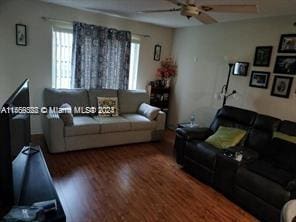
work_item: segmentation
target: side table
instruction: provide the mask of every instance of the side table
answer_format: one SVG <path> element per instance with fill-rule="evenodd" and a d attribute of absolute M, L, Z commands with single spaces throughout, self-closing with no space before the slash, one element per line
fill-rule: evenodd
<path fill-rule="evenodd" d="M 241 149 L 237 148 L 239 149 L 232 149 L 232 151 L 226 150 L 217 154 L 216 161 L 216 166 L 214 178 L 214 184 L 215 188 L 221 192 L 226 196 L 230 198 L 232 197 L 233 190 L 233 186 L 237 169 L 242 165 L 258 158 L 258 154 L 254 151 L 249 149 Z M 234 156 L 235 156 L 234 153 L 238 151 L 242 151 L 243 157 L 241 161 L 237 161 Z M 230 153 L 233 152 L 233 156 L 226 155 Z"/>

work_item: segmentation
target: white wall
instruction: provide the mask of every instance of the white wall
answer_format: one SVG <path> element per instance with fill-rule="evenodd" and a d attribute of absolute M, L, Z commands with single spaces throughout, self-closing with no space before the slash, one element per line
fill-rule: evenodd
<path fill-rule="evenodd" d="M 129 30 L 134 33 L 139 33 L 151 35 L 151 38 L 141 38 L 141 43 L 139 67 L 139 73 L 137 87 L 142 90 L 149 81 L 155 79 L 155 72 L 160 62 L 153 61 L 153 55 L 154 45 L 158 44 L 162 45 L 162 58 L 168 57 L 171 53 L 171 47 L 173 36 L 173 30 L 171 29 L 145 23 L 132 21 L 78 10 L 60 6 L 45 3 L 34 0 L 0 0 L 0 100 L 1 104 L 12 91 L 26 78 L 30 78 L 31 94 L 31 104 L 39 107 L 42 103 L 42 92 L 45 87 L 51 87 L 51 23 L 42 20 L 40 16 L 52 17 L 66 20 L 83 22 L 125 30 Z M 28 37 L 28 47 L 15 46 L 15 23 L 22 23 L 27 25 Z M 32 133 L 38 133 L 42 132 L 39 116 L 33 116 L 32 121 Z"/>
<path fill-rule="evenodd" d="M 264 114 L 272 115 L 279 118 L 296 121 L 296 78 L 294 81 L 289 99 L 270 96 L 270 93 L 274 76 L 273 71 L 274 63 L 281 34 L 296 33 L 296 27 L 292 26 L 296 20 L 296 16 L 289 16 L 287 17 L 278 17 L 218 24 L 187 28 L 177 29 L 175 33 L 173 48 L 173 52 L 178 64 L 178 75 L 175 80 L 175 85 L 170 103 L 170 111 L 169 122 L 173 127 L 177 123 L 185 120 L 189 118 L 192 112 L 196 112 L 198 122 L 202 125 L 208 125 L 213 118 L 215 113 L 222 103 L 214 98 L 215 93 L 221 90 L 222 85 L 225 84 L 228 72 L 228 66 L 224 56 L 235 57 L 241 61 L 250 62 L 251 66 L 247 77 L 241 77 L 231 76 L 229 90 L 236 89 L 238 92 L 238 100 L 230 99 L 228 104 L 257 111 Z M 253 60 L 256 46 L 274 45 L 271 64 L 269 68 L 252 67 Z M 268 89 L 261 89 L 249 87 L 250 74 L 252 70 L 264 71 L 268 71 L 272 73 Z"/>

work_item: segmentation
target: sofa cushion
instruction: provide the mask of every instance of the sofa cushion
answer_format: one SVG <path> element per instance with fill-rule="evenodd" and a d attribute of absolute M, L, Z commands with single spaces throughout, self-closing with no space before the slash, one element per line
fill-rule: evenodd
<path fill-rule="evenodd" d="M 156 123 L 155 121 L 151 121 L 147 118 L 139 114 L 123 114 L 122 116 L 128 120 L 131 124 L 131 129 L 134 130 L 154 130 L 156 127 Z"/>
<path fill-rule="evenodd" d="M 274 206 L 275 207 L 280 209 L 284 204 L 284 203 L 288 201 L 290 197 L 290 192 L 286 191 L 281 185 L 273 181 L 254 172 L 246 168 L 242 167 L 240 167 L 237 172 L 236 177 L 236 185 L 253 194 L 258 198 Z"/>
<path fill-rule="evenodd" d="M 143 102 L 148 103 L 149 103 L 149 96 L 147 92 L 143 91 L 122 90 L 121 90 L 120 89 L 118 93 L 119 101 L 119 107 L 120 113 L 126 114 L 127 113 L 137 113 L 137 111 L 139 107 Z"/>
<path fill-rule="evenodd" d="M 280 168 L 278 168 L 271 163 L 267 161 L 263 160 L 256 160 L 247 166 L 247 169 L 259 175 L 285 187 L 286 187 L 291 180 L 293 180 L 293 175 L 287 171 L 284 170 Z"/>
<path fill-rule="evenodd" d="M 44 106 L 49 107 L 60 107 L 62 104 L 67 103 L 71 105 L 72 109 L 80 107 L 85 107 L 89 106 L 89 104 L 88 93 L 86 89 L 60 89 L 46 88 L 45 87 L 43 97 L 44 95 Z"/>
<path fill-rule="evenodd" d="M 100 124 L 96 120 L 91 117 L 87 116 L 74 116 L 73 121 L 73 125 L 71 126 L 65 126 L 65 137 L 82 135 L 93 134 L 98 134 L 100 131 Z"/>
<path fill-rule="evenodd" d="M 273 151 L 272 159 L 275 166 L 292 172 L 296 173 L 296 145 L 295 143 L 291 143 L 287 141 L 277 138 L 273 138 L 272 142 L 271 143 L 271 148 Z"/>
<path fill-rule="evenodd" d="M 97 97 L 117 97 L 117 90 L 111 89 L 91 89 L 88 91 L 89 95 L 89 102 L 90 106 L 95 107 L 97 108 L 98 104 Z"/>
<path fill-rule="evenodd" d="M 184 151 L 184 155 L 192 160 L 197 162 L 202 165 L 212 170 L 215 168 L 216 160 L 216 156 L 218 152 L 222 152 L 221 151 L 210 144 L 205 142 L 200 142 L 200 141 L 197 143 L 193 141 L 191 141 L 190 143 L 189 141 Z"/>
<path fill-rule="evenodd" d="M 152 121 L 152 120 L 156 119 L 157 116 L 160 110 L 160 108 L 152 106 L 148 104 L 144 103 L 143 103 L 139 106 L 138 111 L 138 113 L 146 117 L 150 120 Z"/>
<path fill-rule="evenodd" d="M 100 124 L 101 128 L 100 132 L 102 133 L 119 132 L 123 131 L 127 131 L 131 130 L 131 125 L 129 121 L 121 116 L 113 117 L 101 117 L 97 116 L 93 118 Z"/>

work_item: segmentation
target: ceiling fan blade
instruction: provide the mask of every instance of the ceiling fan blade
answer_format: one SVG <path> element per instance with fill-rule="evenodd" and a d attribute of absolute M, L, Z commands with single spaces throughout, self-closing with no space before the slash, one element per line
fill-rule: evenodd
<path fill-rule="evenodd" d="M 124 17 L 128 16 L 128 14 L 118 11 L 113 10 L 109 10 L 94 8 L 88 7 L 84 9 L 92 11 L 107 15 L 119 17 Z"/>
<path fill-rule="evenodd" d="M 164 0 L 170 2 L 178 6 L 184 6 L 185 4 L 177 0 Z"/>
<path fill-rule="evenodd" d="M 203 5 L 198 7 L 205 12 L 219 12 L 236 13 L 258 13 L 258 10 L 257 5 Z"/>
<path fill-rule="evenodd" d="M 196 15 L 195 18 L 201 22 L 205 24 L 210 24 L 217 23 L 217 20 L 216 20 L 212 17 L 205 13 L 201 12 L 200 11 L 199 15 Z"/>
<path fill-rule="evenodd" d="M 170 9 L 158 10 L 151 10 L 137 11 L 136 13 L 142 14 L 143 13 L 157 13 L 166 12 L 170 12 L 181 11 L 181 8 L 174 8 Z"/>

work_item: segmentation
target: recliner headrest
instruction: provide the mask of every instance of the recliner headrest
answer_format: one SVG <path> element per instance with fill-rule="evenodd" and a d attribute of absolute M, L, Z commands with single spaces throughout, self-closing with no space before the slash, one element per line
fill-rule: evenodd
<path fill-rule="evenodd" d="M 270 116 L 259 114 L 256 117 L 253 127 L 253 128 L 266 131 L 272 132 L 277 130 L 280 124 L 281 120 Z"/>
<path fill-rule="evenodd" d="M 224 118 L 241 124 L 246 125 L 252 125 L 256 117 L 257 113 L 252 111 L 234 107 L 230 106 L 224 106 L 218 111 L 217 116 L 219 118 Z"/>
<path fill-rule="evenodd" d="M 283 133 L 294 136 L 296 136 L 296 123 L 291 121 L 285 120 L 281 122 L 280 125 L 278 132 L 279 131 Z"/>

